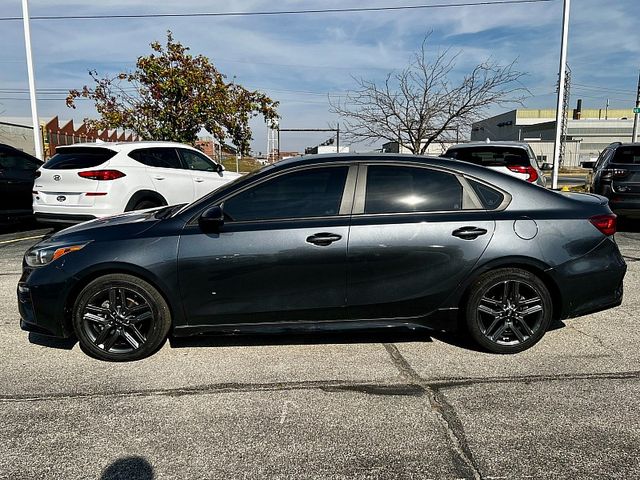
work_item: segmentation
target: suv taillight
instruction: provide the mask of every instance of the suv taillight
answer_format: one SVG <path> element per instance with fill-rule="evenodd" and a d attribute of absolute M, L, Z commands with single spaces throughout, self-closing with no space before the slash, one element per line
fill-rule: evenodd
<path fill-rule="evenodd" d="M 95 170 L 91 171 L 86 171 L 78 172 L 79 177 L 95 180 L 107 181 L 108 180 L 114 180 L 125 176 L 125 174 L 117 170 Z"/>
<path fill-rule="evenodd" d="M 599 231 L 608 236 L 612 235 L 616 233 L 616 219 L 617 217 L 614 213 L 609 214 L 597 215 L 589 218 L 589 220 Z"/>
<path fill-rule="evenodd" d="M 507 167 L 510 171 L 518 173 L 528 174 L 529 176 L 525 181 L 531 182 L 535 182 L 539 177 L 538 173 L 535 168 L 531 166 L 511 165 L 507 165 Z"/>
<path fill-rule="evenodd" d="M 603 171 L 602 169 L 602 174 L 601 179 L 604 180 L 610 180 L 614 178 L 623 178 L 627 176 L 629 172 L 627 171 L 629 170 L 621 169 L 604 169 Z"/>

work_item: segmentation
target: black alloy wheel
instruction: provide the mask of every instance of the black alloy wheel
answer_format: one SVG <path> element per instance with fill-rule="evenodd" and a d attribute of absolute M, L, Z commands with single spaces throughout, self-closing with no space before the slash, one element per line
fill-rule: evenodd
<path fill-rule="evenodd" d="M 106 360 L 134 360 L 143 358 L 154 352 L 162 343 L 166 337 L 171 323 L 168 307 L 164 299 L 155 288 L 137 277 L 119 274 L 100 277 L 86 286 L 79 295 L 74 308 L 74 328 L 83 349 L 95 357 Z"/>
<path fill-rule="evenodd" d="M 527 271 L 519 269 L 500 269 L 484 275 L 473 285 L 467 308 L 467 327 L 473 339 L 484 348 L 495 353 L 517 353 L 530 347 L 542 338 L 550 323 L 552 315 L 552 304 L 550 295 L 545 285 L 538 277 Z"/>

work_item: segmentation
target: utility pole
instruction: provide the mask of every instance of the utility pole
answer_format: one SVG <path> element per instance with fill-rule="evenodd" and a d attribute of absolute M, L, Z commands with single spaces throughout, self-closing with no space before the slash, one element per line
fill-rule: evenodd
<path fill-rule="evenodd" d="M 563 107 L 565 88 L 566 64 L 569 20 L 570 4 L 570 0 L 564 0 L 563 13 L 563 21 L 559 70 L 559 80 L 557 100 L 556 119 L 556 128 L 554 146 L 553 168 L 552 179 L 552 188 L 557 190 L 558 184 L 558 176 L 560 156 L 563 115 Z"/>
<path fill-rule="evenodd" d="M 29 88 L 34 137 L 35 155 L 40 160 L 44 160 L 42 140 L 40 129 L 39 118 L 37 110 L 35 76 L 33 64 L 31 44 L 30 27 L 28 4 L 28 0 L 22 0 L 23 19 L 28 75 Z"/>
<path fill-rule="evenodd" d="M 636 102 L 634 112 L 634 122 L 633 129 L 632 142 L 636 143 L 638 140 L 639 117 L 640 115 L 640 75 L 639 73 L 637 92 Z"/>
<path fill-rule="evenodd" d="M 608 112 L 610 103 L 610 99 L 608 97 L 606 101 L 605 116 L 605 120 L 609 119 L 608 118 Z"/>

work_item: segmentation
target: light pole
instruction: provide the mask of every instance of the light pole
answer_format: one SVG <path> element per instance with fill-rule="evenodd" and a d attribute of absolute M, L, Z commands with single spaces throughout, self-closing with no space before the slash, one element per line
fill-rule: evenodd
<path fill-rule="evenodd" d="M 635 143 L 638 141 L 639 115 L 640 117 L 640 75 L 639 73 L 637 92 L 636 102 L 634 112 L 634 120 L 632 138 L 632 142 Z"/>
<path fill-rule="evenodd" d="M 558 177 L 560 154 L 560 147 L 563 117 L 564 113 L 563 108 L 563 103 L 565 87 L 566 63 L 570 6 L 570 0 L 564 0 L 563 15 L 563 21 L 560 58 L 559 73 L 559 79 L 556 116 L 556 127 L 554 147 L 552 183 L 552 188 L 557 190 L 558 184 Z"/>
<path fill-rule="evenodd" d="M 28 75 L 31 108 L 34 136 L 35 156 L 43 161 L 43 153 L 42 138 L 40 132 L 39 118 L 37 108 L 35 78 L 32 55 L 30 29 L 30 24 L 28 6 L 28 0 L 22 0 L 23 19 Z"/>

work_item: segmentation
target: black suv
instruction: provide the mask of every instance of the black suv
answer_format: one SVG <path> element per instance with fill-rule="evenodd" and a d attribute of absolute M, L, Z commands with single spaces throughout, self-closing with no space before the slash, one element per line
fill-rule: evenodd
<path fill-rule="evenodd" d="M 32 191 L 37 169 L 42 165 L 42 161 L 28 154 L 8 145 L 0 144 L 0 222 L 5 222 L 14 218 L 32 216 Z"/>
<path fill-rule="evenodd" d="M 613 143 L 603 150 L 596 162 L 583 162 L 583 167 L 592 168 L 593 172 L 590 190 L 594 193 L 602 195 L 608 198 L 610 207 L 615 213 L 621 216 L 635 216 L 640 217 L 640 143 L 619 143 Z"/>

